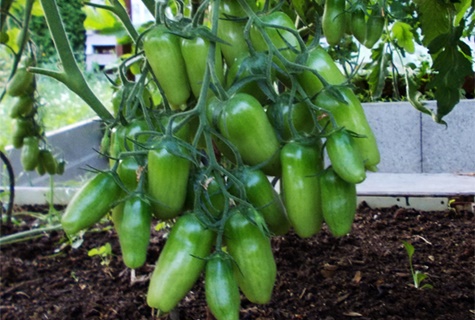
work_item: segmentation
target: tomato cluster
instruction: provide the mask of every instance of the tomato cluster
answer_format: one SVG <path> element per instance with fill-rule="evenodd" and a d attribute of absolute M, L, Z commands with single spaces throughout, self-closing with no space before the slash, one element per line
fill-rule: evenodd
<path fill-rule="evenodd" d="M 162 21 L 146 30 L 140 38 L 136 57 L 123 63 L 119 80 L 121 88 L 115 112 L 116 122 L 110 125 L 110 144 L 106 146 L 110 157 L 111 171 L 97 173 L 74 197 L 62 218 L 63 227 L 69 235 L 94 225 L 112 209 L 112 220 L 119 237 L 124 263 L 131 268 L 138 268 L 145 263 L 152 221 L 170 222 L 171 229 L 150 281 L 147 300 L 150 306 L 166 313 L 175 307 L 204 272 L 206 297 L 211 312 L 219 319 L 239 319 L 240 290 L 251 303 L 262 304 L 270 301 L 277 273 L 270 241 L 271 235 L 286 235 L 291 229 L 301 237 L 312 237 L 326 224 L 334 236 L 340 237 L 350 232 L 356 208 L 356 185 L 365 179 L 367 170 L 376 170 L 379 154 L 375 139 L 358 99 L 347 85 L 347 78 L 325 50 L 310 36 L 302 38 L 292 18 L 282 11 L 257 8 L 254 0 L 221 0 L 199 8 L 192 20 L 169 20 L 162 14 Z M 125 73 L 140 64 L 132 80 Z M 325 152 L 330 162 L 325 164 Z"/>
<path fill-rule="evenodd" d="M 20 160 L 24 170 L 29 171 L 36 170 L 39 175 L 43 175 L 47 173 L 51 175 L 64 173 L 65 160 L 57 160 L 50 147 L 47 145 L 44 133 L 38 120 L 38 108 L 35 95 L 36 83 L 34 74 L 30 72 L 26 69 L 34 64 L 34 60 L 30 58 L 26 58 L 20 62 L 16 71 L 9 80 L 6 86 L 6 93 L 15 100 L 10 110 L 10 116 L 14 121 L 14 127 L 12 135 L 12 144 L 14 148 L 21 149 Z"/>

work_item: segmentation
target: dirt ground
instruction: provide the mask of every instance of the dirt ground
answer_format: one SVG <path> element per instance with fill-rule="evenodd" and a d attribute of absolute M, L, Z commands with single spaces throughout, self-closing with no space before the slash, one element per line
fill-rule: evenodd
<path fill-rule="evenodd" d="M 352 234 L 339 239 L 333 238 L 325 228 L 317 235 L 309 239 L 300 239 L 293 234 L 272 239 L 278 274 L 272 300 L 268 305 L 255 305 L 241 297 L 241 319 L 320 319 L 324 320 L 379 319 L 401 319 L 460 320 L 475 319 L 475 231 L 473 214 L 465 212 L 421 212 L 408 209 L 393 208 L 374 210 L 362 205 L 358 210 Z M 153 319 L 152 312 L 145 301 L 149 275 L 164 243 L 163 232 L 154 231 L 146 265 L 136 271 L 135 281 L 131 284 L 131 274 L 122 263 L 117 237 L 114 231 L 106 226 L 86 233 L 83 244 L 77 249 L 62 246 L 65 237 L 61 231 L 55 231 L 34 240 L 2 246 L 0 253 L 1 268 L 0 307 L 0 319 Z M 174 312 L 162 319 L 213 319 L 206 307 L 201 279 Z M 414 267 L 428 276 L 425 282 L 433 285 L 432 289 L 416 289 L 413 285 L 407 254 L 402 244 L 403 240 L 411 242 L 415 248 Z M 88 257 L 88 250 L 110 243 L 114 254 L 108 265 L 102 264 L 99 256 Z M 30 227 L 35 221 L 29 221 L 28 225 L 2 231 L 9 233 Z"/>

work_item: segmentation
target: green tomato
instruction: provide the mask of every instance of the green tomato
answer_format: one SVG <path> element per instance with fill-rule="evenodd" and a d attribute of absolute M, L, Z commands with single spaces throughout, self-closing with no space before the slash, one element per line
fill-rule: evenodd
<path fill-rule="evenodd" d="M 322 199 L 320 195 L 320 191 L 319 175 L 323 169 L 323 161 L 321 155 L 321 149 L 319 143 L 306 144 L 298 142 L 289 142 L 281 149 L 282 176 L 281 185 L 283 198 L 288 217 L 293 228 L 296 234 L 303 238 L 307 238 L 316 234 L 321 228 L 323 218 L 321 208 Z"/>
<path fill-rule="evenodd" d="M 30 95 L 22 95 L 17 98 L 10 111 L 10 117 L 13 118 L 19 118 L 20 116 L 24 116 L 29 114 L 33 111 L 35 99 Z"/>
<path fill-rule="evenodd" d="M 190 85 L 188 81 L 185 64 L 180 48 L 179 37 L 173 34 L 163 25 L 157 25 L 144 36 L 143 43 L 143 47 L 147 60 L 151 67 L 153 72 L 159 83 L 172 109 L 185 109 L 187 100 L 190 96 Z"/>
<path fill-rule="evenodd" d="M 198 279 L 205 266 L 205 259 L 210 253 L 215 237 L 214 232 L 204 226 L 194 214 L 186 214 L 177 219 L 176 223 L 172 228 L 165 245 L 161 252 L 150 280 L 147 296 L 147 304 L 152 307 L 166 313 L 171 311 L 185 296 L 193 286 Z"/>
<path fill-rule="evenodd" d="M 262 170 L 267 174 L 275 176 L 280 175 L 280 163 L 278 153 L 280 149 L 280 145 L 275 132 L 271 125 L 261 104 L 253 97 L 247 94 L 242 93 L 238 93 L 225 102 L 217 121 L 219 132 L 236 147 L 245 163 L 252 166 L 263 165 Z"/>
<path fill-rule="evenodd" d="M 39 140 L 37 136 L 33 136 L 23 138 L 23 145 L 20 156 L 20 160 L 23 167 L 25 171 L 33 171 L 37 166 L 40 154 L 39 145 Z"/>
<path fill-rule="evenodd" d="M 134 195 L 123 203 L 119 204 L 113 211 L 112 219 L 119 238 L 120 247 L 124 263 L 128 268 L 135 269 L 140 267 L 146 262 L 147 253 L 150 237 L 151 217 L 152 219 L 150 204 L 140 196 Z"/>
<path fill-rule="evenodd" d="M 328 155 L 332 164 L 333 170 L 344 180 L 350 183 L 357 184 L 365 180 L 366 176 L 365 166 L 358 149 L 355 144 L 354 138 L 344 129 L 341 129 L 330 134 L 327 138 L 326 143 L 326 147 Z"/>
<path fill-rule="evenodd" d="M 300 49 L 298 40 L 295 34 L 287 30 L 275 27 L 265 27 L 262 29 L 255 25 L 253 25 L 251 29 L 250 36 L 252 44 L 257 51 L 266 52 L 270 50 L 262 34 L 264 32 L 269 38 L 274 46 L 282 55 L 288 61 L 292 62 L 296 61 L 297 53 Z M 289 16 L 283 12 L 279 11 L 276 11 L 268 15 L 261 17 L 261 20 L 266 23 L 274 26 L 283 27 L 296 31 L 295 24 Z M 273 62 L 286 73 L 284 65 L 278 57 L 274 57 Z M 278 74 L 282 81 L 288 82 L 285 74 Z"/>
<path fill-rule="evenodd" d="M 57 168 L 57 162 L 53 155 L 51 151 L 47 149 L 41 149 L 39 154 L 39 158 L 41 163 L 45 170 L 48 174 L 52 175 L 56 174 Z"/>
<path fill-rule="evenodd" d="M 221 254 L 215 254 L 206 262 L 205 281 L 205 293 L 207 305 L 217 320 L 239 320 L 240 298 L 239 287 L 233 273 L 232 261 Z"/>
<path fill-rule="evenodd" d="M 318 47 L 311 49 L 308 53 L 307 59 L 305 63 L 306 66 L 314 70 L 331 85 L 340 85 L 347 81 L 345 76 L 335 63 L 331 57 L 322 47 L 318 46 Z M 308 96 L 312 98 L 316 96 L 323 88 L 323 85 L 316 75 L 310 71 L 306 70 L 298 75 L 298 81 Z"/>
<path fill-rule="evenodd" d="M 111 173 L 105 172 L 100 172 L 91 179 L 86 182 L 75 194 L 67 206 L 64 214 L 61 219 L 61 223 L 64 230 L 68 235 L 72 235 L 95 224 L 107 214 L 112 207 L 114 202 L 118 200 L 121 194 L 121 188 L 115 181 Z"/>
<path fill-rule="evenodd" d="M 218 28 L 217 33 L 218 37 L 227 42 L 227 44 L 223 44 L 221 48 L 225 60 L 228 67 L 232 66 L 238 58 L 249 54 L 248 46 L 244 38 L 244 30 L 246 21 L 242 19 L 247 17 L 245 13 L 238 2 L 234 0 L 222 0 L 220 3 Z M 247 0 L 247 3 L 253 8 L 255 8 L 255 0 Z"/>
<path fill-rule="evenodd" d="M 8 82 L 6 88 L 6 93 L 13 97 L 29 94 L 33 92 L 34 86 L 33 88 L 34 74 L 29 72 L 28 72 L 26 67 L 19 67 L 16 71 L 12 78 Z"/>
<path fill-rule="evenodd" d="M 186 67 L 186 70 L 193 95 L 198 98 L 200 94 L 205 72 L 208 65 L 207 61 L 210 44 L 206 38 L 196 37 L 191 39 L 182 38 L 180 44 L 182 53 Z M 216 44 L 214 65 L 216 74 L 221 84 L 224 84 L 224 73 L 220 45 Z"/>
<path fill-rule="evenodd" d="M 350 232 L 353 222 L 356 210 L 357 200 L 356 188 L 355 184 L 347 182 L 340 178 L 330 166 L 324 172 L 320 180 L 321 182 L 322 207 L 323 217 L 331 232 L 336 237 L 340 237 L 345 235 Z"/>
<path fill-rule="evenodd" d="M 373 8 L 371 16 L 369 15 L 366 26 L 366 34 L 364 44 L 365 47 L 371 49 L 381 37 L 384 28 L 385 20 L 382 14 L 381 9 L 378 4 Z"/>
<path fill-rule="evenodd" d="M 37 129 L 34 122 L 32 118 L 19 118 L 14 121 L 12 136 L 12 143 L 14 147 L 18 149 L 22 147 L 24 143 L 24 138 L 26 137 L 35 135 L 37 133 Z"/>
<path fill-rule="evenodd" d="M 235 172 L 235 176 L 243 185 L 245 193 L 247 199 L 262 216 L 271 232 L 277 235 L 284 235 L 289 231 L 290 226 L 284 206 L 279 195 L 270 182 L 267 176 L 260 170 L 247 167 L 242 167 Z M 232 186 L 231 191 L 235 196 L 242 196 L 236 186 Z"/>
<path fill-rule="evenodd" d="M 359 138 L 354 138 L 354 142 L 368 170 L 376 170 L 376 166 L 380 161 L 380 155 L 375 136 L 368 122 L 361 103 L 350 88 L 342 88 L 338 90 L 343 100 L 342 102 L 327 90 L 322 91 L 315 100 L 315 104 L 332 113 L 338 127 L 343 127 L 348 130 L 363 136 Z M 328 118 L 323 118 L 321 122 L 322 126 L 329 125 L 331 130 L 331 123 Z"/>
<path fill-rule="evenodd" d="M 138 183 L 139 178 L 138 176 L 140 167 L 135 158 L 133 157 L 127 157 L 120 160 L 119 164 L 117 168 L 117 173 L 121 181 L 124 185 L 128 191 L 132 192 L 136 190 Z"/>
<path fill-rule="evenodd" d="M 322 30 L 325 37 L 327 41 L 331 46 L 335 46 L 339 43 L 342 38 L 344 34 L 346 22 L 345 19 L 345 0 L 326 0 L 325 3 L 324 10 L 322 18 Z"/>
<path fill-rule="evenodd" d="M 148 153 L 148 170 L 147 174 L 148 182 L 148 192 L 152 200 L 152 211 L 157 218 L 165 220 L 172 219 L 180 214 L 184 205 L 186 197 L 187 187 L 191 164 L 190 160 L 186 159 L 187 153 L 176 141 L 165 139 L 161 139 L 156 144 Z"/>
<path fill-rule="evenodd" d="M 229 253 L 235 261 L 234 272 L 241 290 L 248 300 L 257 304 L 264 304 L 270 301 L 276 278 L 276 266 L 273 254 L 270 240 L 258 227 L 239 211 L 236 211 L 226 222 L 224 235 L 226 240 L 227 249 Z"/>
<path fill-rule="evenodd" d="M 366 37 L 367 22 L 366 21 L 366 12 L 363 8 L 357 7 L 351 14 L 351 29 L 352 33 L 359 43 L 364 44 Z"/>
<path fill-rule="evenodd" d="M 277 132 L 280 138 L 285 141 L 288 141 L 300 135 L 310 134 L 315 127 L 314 118 L 311 111 L 305 102 L 293 103 L 288 95 L 282 94 L 276 102 L 268 106 L 266 112 L 270 122 Z"/>

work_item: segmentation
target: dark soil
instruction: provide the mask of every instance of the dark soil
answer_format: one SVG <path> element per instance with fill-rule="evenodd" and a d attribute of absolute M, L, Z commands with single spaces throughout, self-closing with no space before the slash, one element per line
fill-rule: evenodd
<path fill-rule="evenodd" d="M 315 238 L 301 239 L 292 234 L 272 239 L 278 270 L 278 276 L 272 300 L 268 305 L 255 305 L 242 298 L 241 319 L 335 319 L 431 319 L 458 320 L 475 319 L 475 231 L 473 214 L 464 212 L 424 212 L 395 208 L 376 210 L 360 206 L 352 234 L 340 239 L 333 238 L 325 227 Z M 147 264 L 136 271 L 135 282 L 131 283 L 131 273 L 122 264 L 116 233 L 105 227 L 86 233 L 82 246 L 77 249 L 62 246 L 65 237 L 61 231 L 53 232 L 35 240 L 3 246 L 0 253 L 1 265 L 1 319 L 153 319 L 152 311 L 146 304 L 147 280 L 164 242 L 164 231 L 154 231 Z M 175 313 L 163 319 L 213 319 L 207 310 L 201 280 L 180 304 Z M 415 246 L 414 268 L 428 275 L 426 282 L 432 285 L 433 289 L 417 289 L 413 286 L 406 252 L 402 244 L 403 239 L 410 242 Z M 88 257 L 88 250 L 111 243 L 114 255 L 108 265 L 101 264 L 101 257 Z"/>

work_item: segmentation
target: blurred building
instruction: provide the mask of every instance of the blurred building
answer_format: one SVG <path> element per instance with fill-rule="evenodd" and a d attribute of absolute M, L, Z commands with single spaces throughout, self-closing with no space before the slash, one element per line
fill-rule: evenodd
<path fill-rule="evenodd" d="M 89 29 L 86 33 L 86 70 L 92 70 L 96 67 L 102 69 L 106 66 L 112 64 L 116 61 L 118 56 L 124 52 L 124 48 L 118 45 L 116 36 L 112 35 L 104 35 Z M 137 26 L 153 19 L 153 16 L 143 4 L 141 0 L 124 0 L 130 13 L 133 25 Z M 104 0 L 95 0 L 96 3 L 104 3 Z"/>

